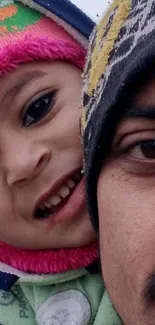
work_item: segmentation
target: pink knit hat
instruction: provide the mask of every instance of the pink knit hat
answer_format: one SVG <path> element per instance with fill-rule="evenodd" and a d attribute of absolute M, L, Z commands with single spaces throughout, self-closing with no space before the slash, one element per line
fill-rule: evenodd
<path fill-rule="evenodd" d="M 34 60 L 54 60 L 58 59 L 73 62 L 81 68 L 83 68 L 85 55 L 85 51 L 77 41 L 62 27 L 53 20 L 47 17 L 41 13 L 29 7 L 24 5 L 18 1 L 6 0 L 2 0 L 0 3 L 0 75 L 15 69 L 20 63 L 27 62 Z M 31 1 L 28 2 L 31 6 Z"/>

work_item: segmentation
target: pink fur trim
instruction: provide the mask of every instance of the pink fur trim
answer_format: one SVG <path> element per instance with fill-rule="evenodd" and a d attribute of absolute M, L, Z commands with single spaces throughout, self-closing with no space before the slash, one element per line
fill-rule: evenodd
<path fill-rule="evenodd" d="M 78 44 L 74 44 L 68 41 L 63 40 L 59 41 L 48 38 L 42 37 L 34 38 L 30 36 L 26 36 L 20 40 L 19 39 L 10 44 L 5 45 L 0 48 L 0 76 L 15 69 L 22 63 L 27 62 L 39 60 L 62 60 L 71 62 L 75 64 L 81 68 L 83 68 L 85 59 L 86 52 Z"/>
<path fill-rule="evenodd" d="M 55 250 L 34 251 L 29 250 L 25 250 L 18 248 L 13 247 L 8 245 L 4 243 L 0 243 L 0 261 L 21 271 L 35 273 L 39 274 L 56 273 L 64 272 L 80 268 L 86 267 L 95 261 L 98 257 L 98 245 L 96 242 L 92 244 L 85 247 Z"/>

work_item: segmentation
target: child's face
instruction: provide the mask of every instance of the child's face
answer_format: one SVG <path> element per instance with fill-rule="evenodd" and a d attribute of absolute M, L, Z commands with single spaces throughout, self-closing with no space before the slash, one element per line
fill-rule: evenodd
<path fill-rule="evenodd" d="M 0 205 L 0 240 L 21 248 L 39 249 L 82 246 L 95 240 L 95 234 L 93 230 L 86 210 L 84 185 L 81 179 L 82 160 L 79 131 L 81 84 L 81 71 L 73 65 L 57 61 L 52 63 L 46 62 L 25 64 L 15 71 L 0 79 Z"/>

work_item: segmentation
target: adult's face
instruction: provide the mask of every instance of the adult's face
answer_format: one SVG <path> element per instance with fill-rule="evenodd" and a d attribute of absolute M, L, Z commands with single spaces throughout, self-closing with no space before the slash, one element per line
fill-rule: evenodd
<path fill-rule="evenodd" d="M 106 286 L 113 302 L 121 318 L 126 325 L 155 325 L 155 90 L 155 79 L 151 79 L 146 86 L 143 86 L 140 90 L 132 99 L 132 103 L 126 112 L 124 106 L 124 115 L 117 127 L 114 137 L 110 153 L 100 173 L 98 183 L 98 199 L 101 257 L 102 269 Z"/>

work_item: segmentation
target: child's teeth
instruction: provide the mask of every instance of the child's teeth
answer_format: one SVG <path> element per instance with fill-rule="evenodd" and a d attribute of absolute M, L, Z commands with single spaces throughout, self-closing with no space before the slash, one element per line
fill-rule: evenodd
<path fill-rule="evenodd" d="M 46 207 L 50 208 L 52 204 L 51 199 L 49 200 L 48 201 L 44 203 Z"/>
<path fill-rule="evenodd" d="M 58 196 L 53 196 L 50 201 L 51 201 L 52 205 L 56 206 L 59 202 L 60 204 L 61 198 Z"/>
<path fill-rule="evenodd" d="M 61 188 L 59 192 L 59 195 L 63 198 L 68 197 L 66 196 L 70 193 L 70 189 L 67 187 L 65 186 Z"/>
<path fill-rule="evenodd" d="M 68 180 L 67 184 L 70 189 L 71 189 L 75 186 L 75 182 L 72 180 Z"/>
<path fill-rule="evenodd" d="M 46 201 L 41 207 L 42 210 L 44 210 L 47 208 L 45 207 L 50 208 L 51 208 L 52 204 L 54 206 L 58 205 L 61 201 L 61 198 L 66 198 L 69 194 L 71 190 L 72 189 L 74 188 L 76 184 L 74 180 L 70 179 L 67 182 L 67 186 L 62 186 L 60 189 L 58 193 L 58 195 L 53 196 Z M 80 179 L 80 175 L 78 174 L 76 174 L 74 178 L 77 180 Z"/>

